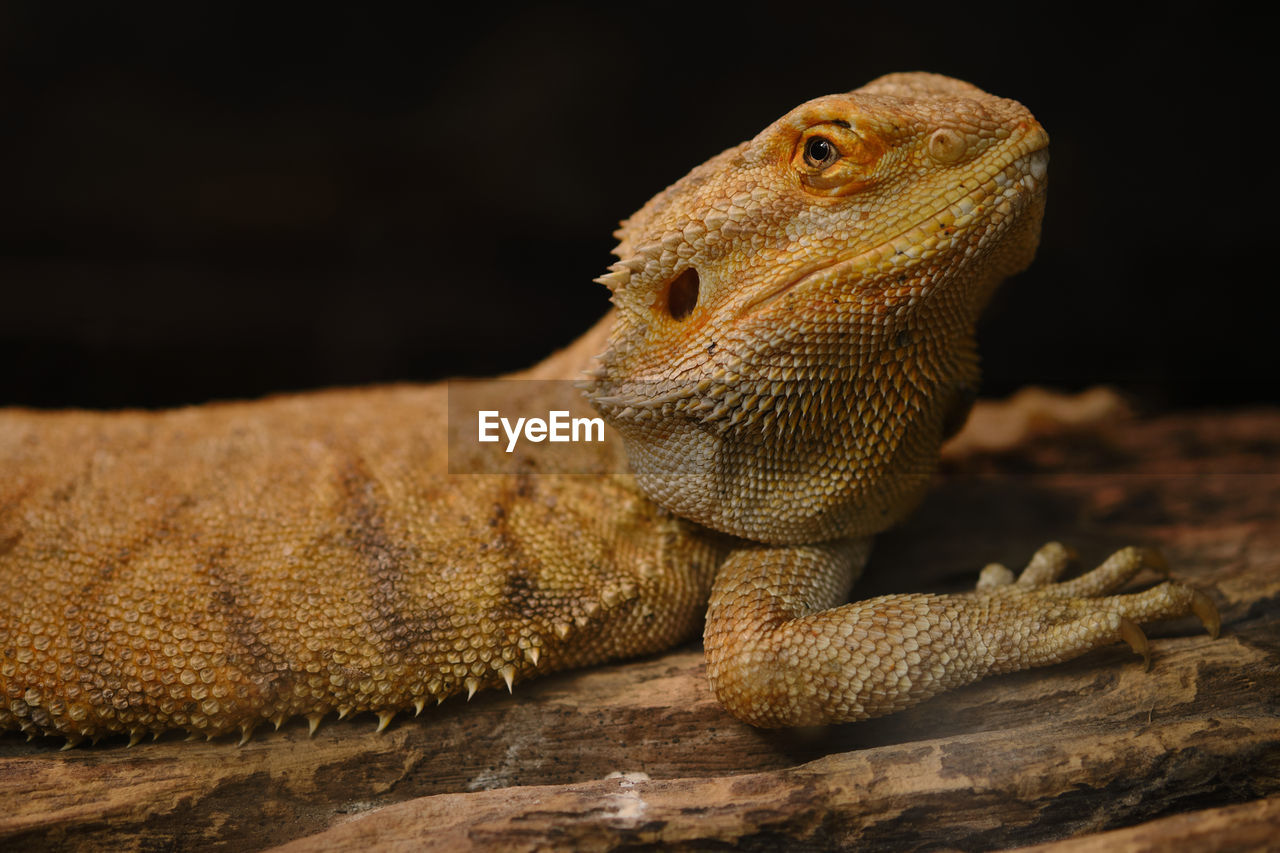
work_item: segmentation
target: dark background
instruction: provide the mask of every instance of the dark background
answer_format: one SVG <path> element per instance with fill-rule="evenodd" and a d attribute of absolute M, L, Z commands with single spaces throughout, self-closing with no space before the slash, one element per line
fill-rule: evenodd
<path fill-rule="evenodd" d="M 488 373 L 520 367 L 572 339 L 606 309 L 606 291 L 590 280 L 605 270 L 615 223 L 700 161 L 754 133 L 804 99 L 855 87 L 886 71 L 924 69 L 958 76 L 1030 106 L 1053 136 L 1050 199 L 1039 260 L 1000 292 L 983 323 L 984 393 L 1001 396 L 1029 382 L 1072 388 L 1111 382 L 1154 408 L 1276 402 L 1274 228 L 1274 94 L 1264 90 L 1264 22 L 1216 8 L 1168 5 L 1140 11 L 1059 3 L 1006 12 L 986 4 L 802 4 L 503 8 L 481 3 L 413 16 L 233 3 L 173 3 L 120 10 L 33 2 L 0 5 L 0 405 L 163 406 L 305 388 Z"/>

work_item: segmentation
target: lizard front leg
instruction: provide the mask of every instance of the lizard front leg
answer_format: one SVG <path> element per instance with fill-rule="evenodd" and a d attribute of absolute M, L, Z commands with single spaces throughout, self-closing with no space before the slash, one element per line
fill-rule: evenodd
<path fill-rule="evenodd" d="M 732 553 L 720 569 L 712 593 L 705 634 L 709 681 L 723 704 L 740 719 L 764 727 L 809 725 L 865 719 L 905 708 L 936 694 L 990 675 L 1064 661 L 1106 644 L 1123 640 L 1146 658 L 1148 644 L 1138 624 L 1196 614 L 1215 637 L 1219 626 L 1217 611 L 1205 595 L 1177 582 L 1166 582 L 1138 594 L 1110 595 L 1146 566 L 1163 569 L 1163 561 L 1152 551 L 1127 547 L 1081 578 L 1059 584 L 1055 581 L 1070 562 L 1070 551 L 1053 542 L 1040 550 L 1017 581 L 1003 566 L 987 566 L 976 592 L 954 595 L 909 594 L 886 596 L 839 606 L 869 552 L 869 540 L 857 539 L 812 546 L 743 548 Z"/>

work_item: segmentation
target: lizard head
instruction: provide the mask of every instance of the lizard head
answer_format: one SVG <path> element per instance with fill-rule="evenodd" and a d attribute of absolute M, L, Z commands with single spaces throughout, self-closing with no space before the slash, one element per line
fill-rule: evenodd
<path fill-rule="evenodd" d="M 718 155 L 651 200 L 619 229 L 618 261 L 600 281 L 611 289 L 616 314 L 606 350 L 586 387 L 594 406 L 623 434 L 631 467 L 642 490 L 671 511 L 718 530 L 769 542 L 803 542 L 876 532 L 910 511 L 928 480 L 950 421 L 962 420 L 977 379 L 973 324 L 997 283 L 1029 264 L 1037 244 L 1044 197 L 1048 135 L 1022 105 L 937 74 L 896 74 L 849 93 L 805 102 L 747 142 Z"/>

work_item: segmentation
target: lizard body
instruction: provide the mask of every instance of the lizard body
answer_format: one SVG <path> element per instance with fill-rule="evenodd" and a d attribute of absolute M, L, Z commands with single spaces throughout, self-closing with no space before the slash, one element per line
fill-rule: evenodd
<path fill-rule="evenodd" d="M 593 477 L 446 474 L 445 390 L 441 385 L 326 392 L 157 413 L 3 412 L 0 430 L 0 728 L 79 739 L 180 729 L 211 736 L 305 715 L 314 727 L 326 713 L 377 712 L 383 727 L 395 712 L 549 671 L 661 650 L 705 627 L 709 679 L 729 711 L 756 725 L 797 725 L 883 714 L 981 676 L 1065 659 L 1121 638 L 1145 651 L 1138 622 L 1196 612 L 1216 631 L 1216 616 L 1204 596 L 1173 582 L 1130 597 L 1107 595 L 1155 558 L 1128 548 L 1082 579 L 1056 584 L 1069 556 L 1061 546 L 1045 546 L 1015 584 L 1007 570 L 989 569 L 972 595 L 898 595 L 840 606 L 867 555 L 871 536 L 902 518 L 922 496 L 944 437 L 962 421 L 978 377 L 972 326 L 996 283 L 1031 262 L 1043 208 L 1047 136 L 1025 107 L 948 78 L 908 73 L 805 104 L 662 192 L 621 227 L 618 262 L 604 278 L 616 308 L 576 343 L 518 377 L 571 380 L 589 371 L 585 395 L 625 441 L 630 473 Z M 579 410 L 584 402 L 570 393 L 539 405 Z"/>

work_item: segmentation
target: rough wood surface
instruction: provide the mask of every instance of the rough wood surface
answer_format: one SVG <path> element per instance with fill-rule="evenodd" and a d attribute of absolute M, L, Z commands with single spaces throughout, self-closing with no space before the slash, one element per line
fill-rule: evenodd
<path fill-rule="evenodd" d="M 1224 637 L 1212 642 L 1190 620 L 1153 628 L 1153 668 L 1147 673 L 1122 645 L 1064 665 L 985 681 L 893 717 L 819 731 L 768 734 L 739 724 L 719 709 L 705 686 L 699 648 L 533 683 L 513 699 L 496 693 L 447 704 L 373 735 L 374 717 L 326 723 L 312 739 L 301 721 L 237 749 L 232 739 L 200 744 L 167 738 L 128 749 L 116 744 L 59 752 L 55 743 L 0 739 L 0 848 L 261 849 L 292 842 L 295 849 L 367 846 L 559 845 L 601 849 L 656 841 L 698 847 L 725 842 L 751 848 L 788 840 L 821 848 L 942 846 L 973 849 L 1053 842 L 1126 827 L 1118 838 L 1133 850 L 1182 836 L 1208 848 L 1276 823 L 1274 799 L 1240 812 L 1229 808 L 1280 792 L 1280 411 L 1166 416 L 1053 435 L 953 458 L 934 493 L 906 526 L 882 538 L 860 593 L 965 589 L 988 560 L 1019 564 L 1045 539 L 1061 538 L 1095 561 L 1123 544 L 1156 545 L 1165 551 L 1177 574 L 1209 592 L 1224 613 Z"/>
<path fill-rule="evenodd" d="M 1280 846 L 1280 797 L 1270 797 L 1239 805 L 1209 809 L 1158 819 L 1135 827 L 1023 848 L 1024 853 L 1088 853 L 1098 850 L 1107 853 L 1145 853 L 1149 851 L 1176 850 L 1180 853 L 1224 853 L 1228 851 L 1248 851 L 1273 850 Z"/>

